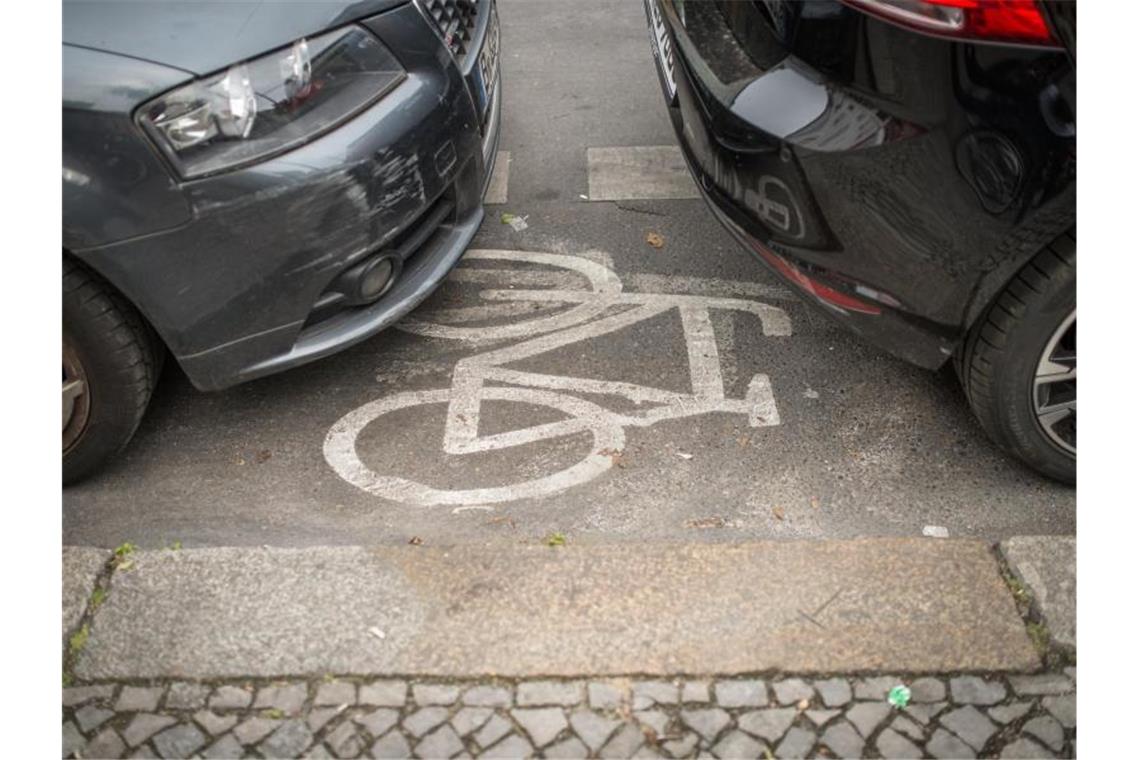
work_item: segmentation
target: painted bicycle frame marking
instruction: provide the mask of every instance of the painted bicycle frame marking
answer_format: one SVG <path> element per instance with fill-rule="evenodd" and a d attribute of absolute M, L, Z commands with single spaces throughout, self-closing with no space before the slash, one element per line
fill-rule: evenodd
<path fill-rule="evenodd" d="M 658 422 L 716 412 L 743 413 L 753 427 L 779 425 L 780 418 L 767 374 L 754 374 L 743 399 L 727 398 L 710 310 L 739 311 L 757 316 L 765 336 L 790 336 L 791 324 L 784 310 L 755 300 L 706 296 L 624 292 L 620 278 L 611 268 L 584 258 L 562 254 L 475 249 L 466 254 L 465 260 L 505 261 L 559 267 L 586 277 L 591 290 L 537 289 L 492 289 L 481 291 L 481 297 L 494 302 L 528 302 L 571 305 L 559 313 L 501 325 L 472 327 L 408 320 L 400 329 L 424 335 L 468 341 L 477 344 L 522 339 L 505 346 L 486 350 L 461 359 L 455 367 L 450 388 L 399 393 L 373 401 L 343 416 L 329 431 L 323 448 L 327 462 L 342 478 L 361 489 L 390 500 L 419 506 L 487 504 L 553 495 L 596 478 L 613 466 L 613 454 L 624 448 L 626 427 L 647 427 Z M 505 449 L 587 431 L 593 439 L 590 453 L 579 463 L 550 475 L 503 486 L 467 489 L 440 489 L 399 476 L 377 474 L 358 458 L 355 441 L 363 428 L 391 411 L 418 405 L 448 404 L 442 444 L 445 454 L 460 455 Z M 506 365 L 623 329 L 674 310 L 679 313 L 686 346 L 692 392 L 686 393 L 630 383 L 515 370 Z M 511 401 L 550 407 L 567 415 L 565 419 L 492 435 L 478 435 L 483 401 Z M 650 408 L 633 412 L 616 412 L 578 394 L 616 396 Z"/>

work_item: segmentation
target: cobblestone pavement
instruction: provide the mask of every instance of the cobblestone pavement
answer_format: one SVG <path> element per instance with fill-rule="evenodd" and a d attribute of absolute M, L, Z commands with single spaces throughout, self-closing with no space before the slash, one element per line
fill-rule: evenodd
<path fill-rule="evenodd" d="M 684 757 L 752 758 L 855 757 L 1029 757 L 1075 757 L 1075 667 L 1033 675 L 916 677 L 643 680 L 639 679 L 480 681 L 449 682 L 390 679 L 339 678 L 221 682 L 91 683 L 63 689 L 63 756 L 89 758 L 148 757 L 186 758 L 401 757 L 571 758 Z M 902 710 L 889 706 L 885 695 L 900 682 L 912 689 L 911 704 Z"/>

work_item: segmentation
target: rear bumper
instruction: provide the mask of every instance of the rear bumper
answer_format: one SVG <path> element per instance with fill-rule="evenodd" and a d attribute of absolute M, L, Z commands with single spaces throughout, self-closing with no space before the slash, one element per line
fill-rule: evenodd
<path fill-rule="evenodd" d="M 786 36 L 765 19 L 758 3 L 684 4 L 684 21 L 673 0 L 645 0 L 659 9 L 671 38 L 677 96 L 668 109 L 680 146 L 701 193 L 720 221 L 747 250 L 813 304 L 869 342 L 915 364 L 933 369 L 943 364 L 985 304 L 1033 254 L 1071 224 L 1075 208 L 1075 140 L 1048 131 L 1038 105 L 1052 78 L 1068 75 L 1068 64 L 1056 53 L 989 48 L 977 54 L 967 46 L 915 35 L 866 17 L 838 3 L 786 4 Z M 1022 175 L 1012 182 L 971 149 L 1000 142 L 1021 160 Z M 988 187 L 976 183 L 979 166 L 990 172 Z M 995 199 L 994 184 L 1009 194 Z"/>
<path fill-rule="evenodd" d="M 364 22 L 392 49 L 407 71 L 407 79 L 371 109 L 307 145 L 256 166 L 182 185 L 194 211 L 191 223 L 153 236 L 77 253 L 124 292 L 149 319 L 197 388 L 211 391 L 289 368 L 332 354 L 376 334 L 411 311 L 437 287 L 464 252 L 483 220 L 482 197 L 492 170 L 499 135 L 501 88 L 497 80 L 483 108 L 471 89 L 472 73 L 495 6 L 488 0 L 482 4 L 474 54 L 458 65 L 412 2 Z M 404 258 L 403 272 L 389 291 L 371 305 L 315 308 L 340 273 L 380 251 L 398 250 Z"/>

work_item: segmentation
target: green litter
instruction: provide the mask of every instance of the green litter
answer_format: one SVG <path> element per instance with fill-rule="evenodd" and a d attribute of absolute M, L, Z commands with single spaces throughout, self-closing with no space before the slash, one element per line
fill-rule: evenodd
<path fill-rule="evenodd" d="M 890 690 L 887 697 L 888 702 L 893 706 L 900 709 L 907 707 L 911 698 L 911 691 L 906 685 L 897 685 Z"/>

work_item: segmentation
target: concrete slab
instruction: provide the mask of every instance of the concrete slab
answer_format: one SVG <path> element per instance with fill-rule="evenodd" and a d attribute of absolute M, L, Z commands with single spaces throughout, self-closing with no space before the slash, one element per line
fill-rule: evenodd
<path fill-rule="evenodd" d="M 695 199 L 700 197 L 678 146 L 591 147 L 587 149 L 587 162 L 589 197 L 590 201 L 665 199 Z"/>
<path fill-rule="evenodd" d="M 62 547 L 62 630 L 64 638 L 78 624 L 84 612 L 98 575 L 111 555 L 110 551 L 86 547 Z"/>
<path fill-rule="evenodd" d="M 966 540 L 868 539 L 824 542 L 770 542 L 728 545 L 384 547 L 327 547 L 296 549 L 221 548 L 137 553 L 133 570 L 115 574 L 108 601 L 100 608 L 76 671 L 81 678 L 272 676 L 333 673 L 396 673 L 440 676 L 723 673 L 776 669 L 796 672 L 1018 670 L 1036 667 L 1037 659 L 986 543 Z"/>
<path fill-rule="evenodd" d="M 485 204 L 503 204 L 507 202 L 508 196 L 509 176 L 511 155 L 509 151 L 498 151 L 495 164 L 484 199 Z"/>
<path fill-rule="evenodd" d="M 1015 536 L 1000 543 L 1000 548 L 1011 569 L 1031 590 L 1054 640 L 1067 647 L 1076 647 L 1076 536 Z"/>

